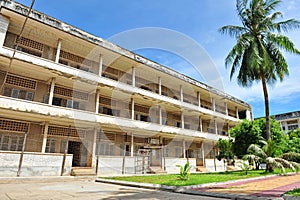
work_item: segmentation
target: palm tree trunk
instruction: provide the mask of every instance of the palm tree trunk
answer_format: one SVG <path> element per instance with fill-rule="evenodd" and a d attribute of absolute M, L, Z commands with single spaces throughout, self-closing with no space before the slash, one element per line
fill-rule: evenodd
<path fill-rule="evenodd" d="M 265 107 L 266 123 L 266 140 L 269 140 L 271 138 L 270 129 L 270 123 L 269 106 L 269 99 L 268 94 L 266 81 L 265 77 L 262 72 L 262 83 L 264 95 L 265 103 Z"/>

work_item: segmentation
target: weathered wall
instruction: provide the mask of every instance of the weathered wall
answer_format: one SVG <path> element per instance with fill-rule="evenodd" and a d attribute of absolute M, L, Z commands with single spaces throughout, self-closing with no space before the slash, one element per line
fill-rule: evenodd
<path fill-rule="evenodd" d="M 185 166 L 184 165 L 186 164 L 187 160 L 186 158 L 167 158 L 165 159 L 166 165 L 166 169 L 167 173 L 178 173 L 180 169 L 180 168 L 175 165 Z M 193 167 L 191 168 L 190 172 L 192 173 L 196 172 L 196 159 L 192 158 L 190 158 L 189 161 L 189 165 Z"/>
<path fill-rule="evenodd" d="M 63 156 L 62 154 L 50 154 L 32 153 L 24 153 L 23 162 L 20 176 L 24 177 L 31 176 L 59 176 L 61 172 L 61 168 L 62 164 Z M 13 177 L 17 175 L 18 167 L 19 166 L 20 152 L 0 152 L 0 177 Z M 66 159 L 64 175 L 70 175 L 71 168 L 72 164 L 72 155 L 67 155 Z"/>
<path fill-rule="evenodd" d="M 218 161 L 216 158 L 216 171 L 215 168 L 214 163 L 214 159 L 206 159 L 205 161 L 205 165 L 206 169 L 210 171 L 210 172 L 219 171 L 219 172 L 221 171 L 225 171 L 227 170 L 225 166 L 225 170 L 224 168 L 224 163 L 221 159 L 221 161 Z"/>
<path fill-rule="evenodd" d="M 98 175 L 113 175 L 122 174 L 122 171 L 123 157 L 105 157 L 101 156 L 99 159 Z M 134 174 L 134 157 L 125 157 L 125 174 Z"/>

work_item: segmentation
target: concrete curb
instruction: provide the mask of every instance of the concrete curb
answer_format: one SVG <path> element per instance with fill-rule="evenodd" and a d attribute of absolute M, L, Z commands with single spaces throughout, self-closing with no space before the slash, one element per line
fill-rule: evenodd
<path fill-rule="evenodd" d="M 27 182 L 62 182 L 78 180 L 83 180 L 81 179 L 88 180 L 95 180 L 95 177 L 85 176 L 77 176 L 79 177 L 71 176 L 59 176 L 45 177 L 40 176 L 36 177 L 0 177 L 0 184 L 14 183 Z"/>
<path fill-rule="evenodd" d="M 218 193 L 201 191 L 193 190 L 191 190 L 197 188 L 194 186 L 169 186 L 157 184 L 141 183 L 122 181 L 113 180 L 107 179 L 98 178 L 94 181 L 98 182 L 111 184 L 115 184 L 125 186 L 143 188 L 150 189 L 167 191 L 171 192 L 187 194 L 194 195 L 198 195 L 211 197 L 224 198 L 240 200 L 258 200 L 275 199 L 271 197 L 270 198 L 266 197 L 261 197 L 248 195 L 234 194 Z M 213 183 L 209 183 L 211 184 L 205 184 L 199 185 L 198 184 L 198 188 L 202 188 L 200 186 L 205 187 L 210 186 L 215 184 Z M 231 183 L 239 182 L 237 181 L 228 181 L 228 182 L 224 182 L 218 183 L 216 184 L 225 184 L 229 182 Z M 257 181 L 257 178 L 253 179 Z M 243 179 L 244 182 L 246 180 L 244 179 Z M 270 176 L 272 177 L 275 175 Z"/>

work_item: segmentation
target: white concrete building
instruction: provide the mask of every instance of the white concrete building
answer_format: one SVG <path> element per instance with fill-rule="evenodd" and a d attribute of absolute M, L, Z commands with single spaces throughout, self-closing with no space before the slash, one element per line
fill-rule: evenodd
<path fill-rule="evenodd" d="M 281 125 L 281 129 L 287 133 L 290 131 L 295 130 L 299 128 L 300 128 L 300 111 L 296 111 L 292 112 L 285 113 L 274 115 L 274 119 L 278 121 L 279 121 L 280 125 Z"/>
<path fill-rule="evenodd" d="M 92 173 L 104 174 L 141 173 L 160 171 L 178 171 L 177 164 L 182 164 L 189 160 L 194 170 L 208 169 L 212 171 L 223 169 L 223 163 L 216 161 L 214 145 L 219 138 L 226 138 L 228 130 L 244 118 L 251 119 L 252 113 L 250 105 L 225 93 L 151 61 L 136 54 L 37 11 L 31 12 L 23 30 L 22 30 L 29 8 L 10 0 L 0 0 L 0 117 L 0 176 L 8 176 L 61 175 L 67 175 L 86 170 Z"/>

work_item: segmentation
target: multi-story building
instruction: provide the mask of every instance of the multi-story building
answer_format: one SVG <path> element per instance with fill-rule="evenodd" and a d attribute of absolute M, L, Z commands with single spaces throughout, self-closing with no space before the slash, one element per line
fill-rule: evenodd
<path fill-rule="evenodd" d="M 273 116 L 275 120 L 276 120 L 280 123 L 281 127 L 282 130 L 286 133 L 288 133 L 290 131 L 295 130 L 299 128 L 300 128 L 300 111 L 293 111 L 295 112 L 291 112 L 279 114 Z"/>
<path fill-rule="evenodd" d="M 219 138 L 227 138 L 227 131 L 242 119 L 252 119 L 252 111 L 250 105 L 225 93 L 140 56 L 136 54 L 37 11 L 32 11 L 28 16 L 29 8 L 13 1 L 1 0 L 0 21 L 0 93 L 0 176 L 15 176 L 18 171 L 22 175 L 49 175 L 70 174 L 72 167 L 89 169 L 102 173 L 141 173 L 156 168 L 167 172 L 178 171 L 175 164 L 183 164 L 188 159 L 194 170 L 204 168 L 218 170 L 223 164 L 215 160 L 216 149 L 213 147 Z"/>

